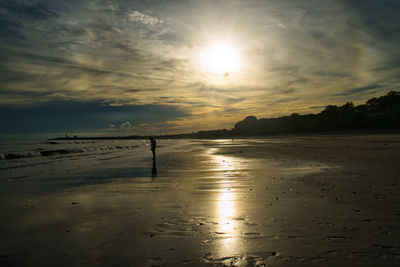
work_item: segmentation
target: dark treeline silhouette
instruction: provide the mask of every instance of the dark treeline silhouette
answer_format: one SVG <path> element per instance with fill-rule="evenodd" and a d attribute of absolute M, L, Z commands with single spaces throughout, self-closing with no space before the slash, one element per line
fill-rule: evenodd
<path fill-rule="evenodd" d="M 331 105 L 326 106 L 324 110 L 317 114 L 309 114 L 301 115 L 295 112 L 289 116 L 284 116 L 276 118 L 266 118 L 258 119 L 253 116 L 248 116 L 243 120 L 235 124 L 233 129 L 229 130 L 225 129 L 219 130 L 201 131 L 194 133 L 183 134 L 163 135 L 156 136 L 156 138 L 161 139 L 200 138 L 200 139 L 215 138 L 231 138 L 239 136 L 246 136 L 297 133 L 307 133 L 318 132 L 360 130 L 391 130 L 400 129 L 400 92 L 396 91 L 391 91 L 385 95 L 377 98 L 370 99 L 364 104 L 356 106 L 350 101 L 341 106 Z M 147 136 L 123 136 L 121 137 L 68 137 L 56 138 L 56 140 L 75 139 L 87 140 L 112 139 L 147 139 Z"/>
<path fill-rule="evenodd" d="M 400 129 L 400 92 L 392 91 L 387 94 L 378 98 L 373 98 L 369 100 L 364 104 L 356 106 L 350 101 L 341 106 L 329 105 L 321 112 L 317 114 L 311 114 L 301 115 L 294 113 L 289 116 L 284 116 L 276 118 L 262 119 L 258 119 L 253 116 L 249 116 L 242 121 L 236 123 L 232 131 L 234 135 L 248 135 L 269 134 L 292 133 L 302 133 L 332 131 L 361 130 L 372 130 L 377 129 L 381 130 Z"/>

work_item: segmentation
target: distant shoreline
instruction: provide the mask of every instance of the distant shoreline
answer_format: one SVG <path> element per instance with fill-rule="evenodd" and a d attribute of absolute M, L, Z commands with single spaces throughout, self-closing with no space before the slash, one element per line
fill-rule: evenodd
<path fill-rule="evenodd" d="M 309 132 L 299 133 L 284 133 L 276 134 L 254 135 L 243 135 L 215 136 L 199 137 L 194 134 L 163 135 L 153 136 L 157 139 L 233 139 L 231 138 L 252 139 L 256 138 L 258 139 L 278 137 L 298 137 L 335 135 L 346 135 L 350 136 L 355 135 L 367 135 L 394 134 L 400 134 L 400 129 L 390 129 L 386 130 L 378 129 L 372 129 L 370 130 L 358 130 L 336 131 Z M 63 140 L 147 140 L 150 136 L 115 136 L 89 137 L 91 136 L 85 137 L 73 136 L 75 137 L 62 137 L 50 138 L 46 140 L 52 141 Z"/>

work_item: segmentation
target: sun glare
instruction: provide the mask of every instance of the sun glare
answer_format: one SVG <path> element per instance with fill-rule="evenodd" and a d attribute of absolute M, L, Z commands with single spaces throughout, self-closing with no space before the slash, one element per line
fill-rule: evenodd
<path fill-rule="evenodd" d="M 204 49 L 202 56 L 202 61 L 203 67 L 207 70 L 216 74 L 220 74 L 227 75 L 238 70 L 239 66 L 239 58 L 237 53 L 233 46 L 226 44 L 215 44 Z"/>

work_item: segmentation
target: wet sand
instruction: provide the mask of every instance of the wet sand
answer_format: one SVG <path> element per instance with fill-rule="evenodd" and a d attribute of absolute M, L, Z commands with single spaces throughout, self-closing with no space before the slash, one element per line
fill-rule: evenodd
<path fill-rule="evenodd" d="M 1 181 L 0 266 L 231 266 L 398 266 L 400 261 L 400 135 L 341 136 L 279 137 L 267 139 L 203 140 L 187 140 L 169 151 L 159 149 L 155 170 L 152 165 L 151 152 L 145 157 L 130 156 L 117 158 L 107 163 L 101 162 L 89 168 L 11 181 Z"/>

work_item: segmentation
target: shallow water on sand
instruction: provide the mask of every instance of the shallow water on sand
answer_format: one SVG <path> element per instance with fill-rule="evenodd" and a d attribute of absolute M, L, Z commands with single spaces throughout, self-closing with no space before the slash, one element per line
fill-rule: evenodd
<path fill-rule="evenodd" d="M 151 153 L 144 144 L 140 155 L 124 151 L 91 158 L 78 159 L 64 167 L 58 167 L 62 172 L 53 171 L 17 179 L 3 181 L 1 210 L 7 220 L 1 220 L 0 225 L 4 238 L 0 246 L 1 262 L 8 264 L 48 265 L 159 266 L 189 265 L 282 266 L 286 264 L 298 266 L 310 266 L 330 263 L 337 264 L 362 258 L 368 258 L 369 249 L 362 249 L 365 241 L 363 234 L 370 232 L 372 214 L 366 216 L 365 210 L 348 205 L 341 189 L 329 185 L 329 181 L 342 171 L 341 166 L 318 158 L 302 158 L 298 156 L 272 153 L 274 146 L 289 147 L 302 144 L 295 140 L 283 138 L 279 139 L 241 140 L 199 140 L 161 141 L 155 165 L 151 159 Z M 391 255 L 380 253 L 390 260 L 396 260 L 397 244 L 392 244 Z M 385 242 L 390 243 L 390 236 Z"/>

